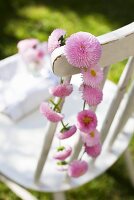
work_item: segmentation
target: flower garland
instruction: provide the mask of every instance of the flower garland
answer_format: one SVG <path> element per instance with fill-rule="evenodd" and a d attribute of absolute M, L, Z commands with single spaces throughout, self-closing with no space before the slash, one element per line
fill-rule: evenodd
<path fill-rule="evenodd" d="M 73 86 L 69 82 L 65 81 L 65 83 L 61 77 L 61 82 L 59 85 L 55 86 L 49 90 L 50 94 L 56 97 L 60 97 L 57 103 L 54 102 L 53 98 L 49 99 L 49 103 L 43 102 L 40 107 L 40 112 L 50 121 L 55 123 L 60 121 L 61 125 L 61 130 L 55 135 L 60 139 L 58 140 L 63 140 L 67 138 L 71 137 L 76 133 L 77 129 L 80 131 L 81 137 L 83 142 L 84 152 L 91 157 L 96 158 L 101 152 L 100 134 L 97 128 L 97 118 L 95 113 L 92 108 L 97 105 L 102 101 L 103 94 L 100 86 L 103 79 L 103 72 L 98 63 L 101 56 L 101 46 L 99 42 L 96 37 L 89 33 L 83 32 L 79 32 L 71 35 L 69 38 L 65 39 L 66 32 L 61 29 L 56 29 L 50 34 L 48 41 L 48 52 L 51 53 L 57 48 L 64 45 L 64 50 L 67 61 L 75 67 L 80 68 L 83 80 L 82 86 L 81 84 L 78 90 L 82 93 L 82 97 L 84 101 L 83 106 L 83 110 L 77 114 L 77 125 L 73 124 L 73 125 L 66 124 L 63 120 L 64 117 L 61 113 L 60 105 L 64 100 L 64 98 L 70 95 L 73 91 Z M 66 159 L 71 155 L 72 151 L 72 147 L 68 146 L 63 146 L 59 145 L 54 154 L 54 159 L 58 160 L 58 166 L 62 166 L 62 170 L 67 170 L 69 176 L 72 177 L 77 178 L 81 176 L 87 172 L 88 168 L 88 163 L 80 158 L 79 160 L 75 160 L 70 163 L 67 163 Z M 87 104 L 91 109 L 84 109 Z"/>

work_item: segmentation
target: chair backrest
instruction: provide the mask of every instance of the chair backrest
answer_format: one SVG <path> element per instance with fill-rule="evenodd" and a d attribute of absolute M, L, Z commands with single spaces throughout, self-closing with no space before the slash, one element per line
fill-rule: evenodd
<path fill-rule="evenodd" d="M 92 160 L 84 155 L 85 160 L 90 163 L 90 167 L 89 172 L 77 179 L 69 178 L 66 173 L 59 172 L 55 169 L 54 162 L 52 158 L 53 147 L 57 146 L 56 138 L 54 137 L 57 127 L 57 123 L 47 123 L 38 111 L 15 123 L 14 123 L 8 118 L 0 114 L 0 140 L 1 144 L 0 155 L 0 171 L 7 177 L 25 187 L 42 191 L 57 192 L 70 189 L 81 185 L 95 178 L 109 168 L 119 157 L 127 147 L 134 131 L 134 118 L 130 117 L 134 110 L 133 106 L 134 98 L 134 80 L 128 92 L 127 87 L 129 85 L 133 75 L 134 67 L 134 23 L 131 24 L 113 32 L 103 35 L 98 38 L 102 46 L 102 56 L 100 60 L 100 64 L 103 68 L 104 72 L 104 80 L 102 84 L 102 88 L 104 85 L 104 100 L 96 109 L 100 126 L 99 129 L 101 131 L 102 143 L 104 142 L 102 152 L 97 159 Z M 66 79 L 74 83 L 74 93 L 61 106 L 66 114 L 67 120 L 73 121 L 76 117 L 76 113 L 78 112 L 82 102 L 78 90 L 79 82 L 80 77 L 79 70 L 70 65 L 67 61 L 64 55 L 64 47 L 60 47 L 53 52 L 52 56 L 53 70 L 55 74 L 62 76 Z M 129 59 L 119 80 L 117 86 L 109 81 L 105 81 L 111 65 L 125 59 Z M 70 160 L 78 158 L 81 153 L 82 143 L 79 134 L 76 134 L 67 141 L 74 146 L 74 150 Z M 0 63 L 0 68 L 9 67 L 14 65 L 17 66 L 17 56 L 8 59 Z M 42 140 L 44 145 L 40 147 Z M 45 126 L 45 133 L 42 132 Z M 41 153 L 39 152 L 41 148 Z"/>
<path fill-rule="evenodd" d="M 120 123 L 116 124 L 116 125 L 113 129 L 111 138 L 108 144 L 112 146 L 117 137 L 117 136 L 127 121 L 129 116 L 132 112 L 132 106 L 128 106 L 133 103 L 134 97 L 134 85 L 132 88 L 125 104 L 124 107 L 119 108 L 125 96 L 127 89 L 128 85 L 129 85 L 133 75 L 134 67 L 134 23 L 131 24 L 112 32 L 98 37 L 99 40 L 102 46 L 102 55 L 100 61 L 100 66 L 103 67 L 104 73 L 104 81 L 102 87 L 104 86 L 111 65 L 124 60 L 129 59 L 121 75 L 114 94 L 113 93 L 113 98 L 111 103 L 107 110 L 107 113 L 105 114 L 105 118 L 101 127 L 101 133 L 102 143 L 104 142 L 109 134 L 110 127 L 113 123 L 118 110 L 120 110 L 121 115 L 120 116 Z M 79 69 L 74 67 L 68 63 L 64 55 L 64 47 L 60 47 L 55 50 L 52 54 L 53 71 L 56 75 L 64 77 L 69 80 L 76 74 L 80 73 Z M 46 135 L 48 139 L 44 141 L 44 146 L 43 144 L 42 150 L 37 166 L 35 174 L 35 180 L 37 183 L 40 178 L 44 165 L 46 162 L 52 142 L 57 125 L 58 124 L 49 123 L 48 129 Z M 75 187 L 84 183 L 101 173 L 103 173 L 99 170 L 92 175 L 88 179 L 88 175 L 85 179 L 81 177 L 81 181 L 68 182 L 68 186 L 67 184 L 64 188 L 65 190 L 74 186 Z M 80 139 L 75 147 L 74 153 L 71 159 L 75 159 L 79 156 L 82 146 L 81 140 Z M 105 162 L 106 168 L 102 169 L 102 171 L 106 170 L 117 158 L 112 160 L 107 165 Z M 108 158 L 109 154 L 105 155 L 102 160 Z M 124 111 L 126 114 L 126 110 L 128 111 L 126 116 L 124 118 Z M 101 161 L 101 165 L 103 163 L 105 161 Z M 122 149 L 119 154 L 124 150 Z M 99 159 L 98 157 L 96 161 Z"/>

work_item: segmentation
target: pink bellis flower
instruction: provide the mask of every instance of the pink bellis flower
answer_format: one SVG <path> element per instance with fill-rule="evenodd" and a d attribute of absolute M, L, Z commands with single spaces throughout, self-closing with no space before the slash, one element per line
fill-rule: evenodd
<path fill-rule="evenodd" d="M 40 111 L 44 116 L 45 117 L 50 121 L 53 122 L 58 122 L 62 120 L 63 119 L 63 115 L 59 113 L 58 113 L 50 108 L 48 103 L 44 102 L 42 102 L 40 106 Z"/>
<path fill-rule="evenodd" d="M 90 147 L 85 145 L 85 152 L 90 156 L 94 158 L 95 158 L 100 155 L 102 147 L 100 143 L 99 143 L 95 145 Z"/>
<path fill-rule="evenodd" d="M 73 88 L 72 84 L 66 82 L 64 83 L 63 83 L 53 87 L 52 89 L 51 87 L 49 91 L 50 93 L 51 94 L 54 96 L 63 98 L 70 95 L 72 93 L 73 89 Z"/>
<path fill-rule="evenodd" d="M 87 133 L 81 132 L 82 141 L 87 145 L 85 146 L 90 146 L 90 147 L 95 145 L 99 143 L 100 141 L 100 134 L 99 133 L 96 129 L 92 131 Z"/>
<path fill-rule="evenodd" d="M 36 49 L 35 50 L 35 62 L 41 62 L 46 54 L 48 54 L 47 47 L 48 49 L 48 43 L 47 42 L 43 42 L 43 43 L 38 44 Z"/>
<path fill-rule="evenodd" d="M 22 54 L 27 51 L 27 49 L 31 48 L 35 48 L 39 43 L 40 42 L 36 39 L 32 38 L 28 39 L 25 39 L 18 42 L 17 47 L 20 54 Z"/>
<path fill-rule="evenodd" d="M 79 160 L 75 160 L 71 162 L 68 168 L 68 175 L 71 177 L 77 178 L 83 175 L 87 172 L 88 168 L 88 165 L 86 161 Z"/>
<path fill-rule="evenodd" d="M 65 55 L 69 63 L 73 65 L 75 67 L 79 67 L 79 68 L 95 66 L 98 62 L 100 58 L 101 54 L 101 46 L 97 38 L 93 35 L 89 33 L 85 32 L 80 32 L 72 34 L 67 40 L 64 48 L 65 52 Z"/>
<path fill-rule="evenodd" d="M 54 159 L 62 160 L 63 161 L 64 160 L 71 155 L 72 151 L 72 148 L 69 146 L 64 147 L 66 146 L 61 146 L 57 148 L 56 151 L 53 156 Z"/>
<path fill-rule="evenodd" d="M 83 79 L 84 84 L 88 85 L 92 87 L 98 87 L 98 86 L 101 82 L 103 79 L 103 70 L 99 67 L 101 66 L 97 65 L 96 66 L 88 68 L 87 70 L 87 68 L 83 68 L 81 71 Z"/>
<path fill-rule="evenodd" d="M 97 124 L 97 118 L 95 113 L 91 110 L 84 110 L 80 112 L 79 112 L 77 116 L 77 125 L 80 131 L 87 133 L 94 130 L 96 128 Z"/>
<path fill-rule="evenodd" d="M 57 48 L 63 45 L 64 43 L 64 37 L 66 33 L 66 31 L 62 29 L 55 29 L 51 34 L 48 39 L 48 52 L 51 53 Z"/>
<path fill-rule="evenodd" d="M 99 104 L 100 103 L 101 103 L 103 96 L 102 90 L 98 88 L 94 88 L 90 86 L 83 84 L 80 86 L 80 91 L 82 91 L 82 95 L 84 102 L 85 100 L 87 104 L 91 106 L 95 106 Z"/>
<path fill-rule="evenodd" d="M 38 63 L 42 62 L 42 61 L 44 57 L 47 53 L 47 42 L 40 43 L 37 39 L 26 39 L 21 41 L 20 41 L 17 46 L 18 48 L 19 53 L 22 57 L 25 62 L 28 63 L 33 62 Z"/>
<path fill-rule="evenodd" d="M 74 132 L 75 133 L 77 129 L 75 125 L 71 126 L 65 129 L 64 127 L 60 132 L 57 133 L 57 137 L 62 140 L 62 139 L 66 139 L 72 136 L 73 134 L 74 136 Z"/>
<path fill-rule="evenodd" d="M 27 39 L 19 42 L 17 46 L 18 48 L 19 54 L 21 55 L 22 59 L 25 63 L 27 67 L 28 71 L 32 72 L 35 75 L 39 75 L 38 72 L 43 68 L 44 64 L 44 59 L 47 53 L 48 53 L 47 48 L 47 42 L 40 43 L 38 40 L 34 39 Z"/>

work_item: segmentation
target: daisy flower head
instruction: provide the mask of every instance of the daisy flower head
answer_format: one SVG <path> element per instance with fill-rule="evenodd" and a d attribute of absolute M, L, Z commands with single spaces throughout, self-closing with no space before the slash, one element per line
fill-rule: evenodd
<path fill-rule="evenodd" d="M 83 132 L 87 133 L 94 130 L 96 128 L 97 124 L 97 118 L 95 113 L 91 110 L 84 110 L 80 112 L 79 112 L 77 116 L 77 125 L 79 130 Z"/>
<path fill-rule="evenodd" d="M 59 97 L 63 98 L 70 95 L 72 93 L 73 89 L 73 88 L 72 84 L 65 82 L 67 83 L 64 83 L 57 85 L 52 88 L 51 87 L 49 91 L 50 93 L 51 94 L 56 97 Z"/>
<path fill-rule="evenodd" d="M 88 68 L 85 68 L 81 69 L 81 71 L 83 79 L 84 84 L 88 85 L 92 87 L 98 87 L 98 86 L 101 82 L 103 79 L 103 71 L 99 65 L 96 65 L 96 66 Z"/>
<path fill-rule="evenodd" d="M 64 147 L 66 146 L 61 146 L 57 148 L 56 151 L 53 156 L 54 159 L 63 160 L 64 160 L 71 155 L 72 151 L 72 148 L 69 146 Z"/>
<path fill-rule="evenodd" d="M 62 139 L 66 139 L 70 137 L 75 134 L 75 133 L 77 129 L 75 125 L 69 127 L 67 127 L 69 128 L 65 130 L 64 128 L 59 132 L 57 133 L 57 137 L 62 140 Z"/>
<path fill-rule="evenodd" d="M 26 50 L 27 52 L 27 49 L 31 48 L 35 48 L 39 43 L 39 41 L 38 40 L 34 38 L 29 38 L 31 39 L 25 39 L 18 42 L 17 47 L 20 54 L 23 54 Z"/>
<path fill-rule="evenodd" d="M 40 106 L 40 114 L 41 112 L 44 116 L 45 117 L 50 121 L 55 123 L 61 121 L 63 119 L 63 115 L 59 113 L 58 113 L 50 108 L 48 103 L 44 102 L 42 102 Z"/>
<path fill-rule="evenodd" d="M 89 146 L 90 147 L 95 145 L 99 143 L 100 141 L 100 134 L 99 133 L 96 129 L 92 131 L 87 133 L 81 132 L 82 141 L 87 145 L 85 146 Z"/>
<path fill-rule="evenodd" d="M 82 91 L 82 97 L 84 101 L 86 101 L 87 104 L 91 106 L 95 106 L 99 104 L 102 100 L 103 96 L 102 90 L 98 88 L 94 88 L 90 86 L 83 84 L 80 86 L 80 91 Z"/>
<path fill-rule="evenodd" d="M 48 53 L 48 49 L 47 51 L 48 47 L 48 43 L 47 42 L 43 42 L 43 43 L 38 44 L 36 49 L 35 50 L 35 62 L 41 62 L 46 54 Z"/>
<path fill-rule="evenodd" d="M 17 46 L 20 56 L 21 54 L 22 59 L 25 63 L 28 70 L 28 71 L 32 72 L 33 75 L 38 75 L 40 74 L 40 70 L 43 68 L 44 64 L 44 58 L 47 53 L 47 42 L 40 43 L 37 39 L 27 39 L 20 41 Z"/>
<path fill-rule="evenodd" d="M 63 45 L 64 43 L 64 37 L 66 33 L 66 31 L 62 29 L 55 29 L 51 34 L 48 39 L 48 52 L 51 53 L 57 48 Z"/>
<path fill-rule="evenodd" d="M 90 146 L 85 145 L 85 150 L 88 155 L 94 158 L 95 158 L 100 155 L 102 147 L 100 143 L 99 143 L 95 145 L 90 147 Z"/>
<path fill-rule="evenodd" d="M 68 168 L 68 175 L 71 177 L 77 178 L 83 175 L 87 172 L 88 168 L 88 165 L 86 161 L 79 160 L 75 160 L 71 162 Z"/>
<path fill-rule="evenodd" d="M 93 66 L 97 64 L 100 58 L 101 54 L 101 46 L 97 38 L 93 35 L 89 33 L 85 32 L 78 32 L 73 34 L 67 39 L 66 44 L 64 48 L 65 52 L 65 55 L 69 63 L 76 67 L 80 68 Z"/>

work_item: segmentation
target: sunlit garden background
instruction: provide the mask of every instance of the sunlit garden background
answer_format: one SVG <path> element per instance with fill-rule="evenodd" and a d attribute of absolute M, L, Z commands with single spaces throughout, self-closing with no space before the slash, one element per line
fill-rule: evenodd
<path fill-rule="evenodd" d="M 129 0 L 125 1 L 121 0 L 87 0 L 83 1 L 79 0 L 0 0 L 0 59 L 2 59 L 16 53 L 17 51 L 16 45 L 19 40 L 26 38 L 34 37 L 43 41 L 47 39 L 52 30 L 58 27 L 65 29 L 68 33 L 68 35 L 78 31 L 87 31 L 97 36 L 108 32 L 130 23 L 134 20 L 134 0 Z M 73 200 L 75 199 L 80 200 L 84 199 L 87 200 L 134 200 L 134 190 L 130 184 L 122 157 L 114 166 L 103 175 L 91 182 L 79 188 L 67 193 L 67 200 Z M 19 198 L 14 195 L 3 183 L 0 183 L 0 200 L 18 200 Z M 117 83 L 119 75 L 123 69 L 123 62 L 111 67 L 113 71 L 109 74 L 109 78 Z M 47 200 L 51 199 L 51 195 L 37 192 L 33 192 L 39 200 Z M 132 152 L 134 153 L 134 139 L 130 146 Z"/>

